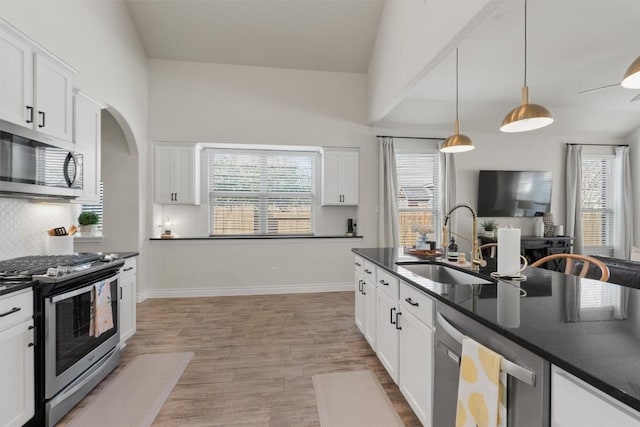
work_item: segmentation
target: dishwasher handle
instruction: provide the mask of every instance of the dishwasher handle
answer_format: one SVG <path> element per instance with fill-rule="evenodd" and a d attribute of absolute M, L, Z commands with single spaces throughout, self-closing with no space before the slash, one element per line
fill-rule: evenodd
<path fill-rule="evenodd" d="M 535 373 L 512 362 L 503 357 L 500 368 L 509 375 L 531 386 L 535 387 L 536 381 L 536 377 Z M 437 323 L 445 332 L 462 345 L 464 335 L 453 326 L 443 317 L 441 313 L 436 313 L 436 319 Z"/>

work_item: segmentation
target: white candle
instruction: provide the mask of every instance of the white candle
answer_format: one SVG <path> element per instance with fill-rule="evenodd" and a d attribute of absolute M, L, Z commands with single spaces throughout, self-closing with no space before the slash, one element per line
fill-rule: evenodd
<path fill-rule="evenodd" d="M 498 247 L 497 252 L 497 273 L 503 276 L 515 276 L 519 274 L 520 268 L 520 256 L 521 230 L 516 228 L 499 228 L 497 240 Z"/>

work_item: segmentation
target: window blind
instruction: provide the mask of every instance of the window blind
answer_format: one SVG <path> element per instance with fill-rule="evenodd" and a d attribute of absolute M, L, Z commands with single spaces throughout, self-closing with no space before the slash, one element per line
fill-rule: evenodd
<path fill-rule="evenodd" d="M 614 155 L 584 155 L 582 161 L 582 185 L 581 189 L 582 201 L 583 238 L 584 250 L 586 254 L 609 256 L 613 255 L 614 190 Z"/>
<path fill-rule="evenodd" d="M 316 179 L 316 152 L 287 151 L 208 149 L 208 162 L 210 221 L 210 234 L 214 236 L 227 235 L 310 235 L 314 233 L 314 214 Z"/>
<path fill-rule="evenodd" d="M 93 212 L 97 214 L 99 219 L 99 222 L 96 228 L 101 231 L 103 228 L 103 183 L 104 182 L 100 181 L 99 186 L 99 202 L 92 204 L 82 204 L 82 212 Z"/>
<path fill-rule="evenodd" d="M 412 229 L 413 224 L 426 225 L 435 232 L 440 229 L 439 196 L 439 174 L 438 167 L 439 157 L 437 153 L 403 152 L 396 152 L 396 160 L 398 193 L 398 202 L 400 233 L 400 245 L 404 247 L 410 247 L 415 245 L 416 236 Z M 431 238 L 435 240 L 434 233 Z"/>

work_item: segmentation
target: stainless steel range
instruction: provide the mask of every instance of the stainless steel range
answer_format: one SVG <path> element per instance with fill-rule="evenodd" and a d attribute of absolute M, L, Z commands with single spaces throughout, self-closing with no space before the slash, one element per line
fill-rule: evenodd
<path fill-rule="evenodd" d="M 119 347 L 120 340 L 118 318 L 120 297 L 118 284 L 119 272 L 125 260 L 105 257 L 100 254 L 77 254 L 73 255 L 24 257 L 0 262 L 0 286 L 17 286 L 25 281 L 38 281 L 34 286 L 34 316 L 36 336 L 35 361 L 36 387 L 36 415 L 29 425 L 52 426 L 58 421 L 118 365 L 120 356 Z M 101 314 L 108 324 L 104 331 L 96 329 L 97 302 L 98 294 L 104 298 Z"/>

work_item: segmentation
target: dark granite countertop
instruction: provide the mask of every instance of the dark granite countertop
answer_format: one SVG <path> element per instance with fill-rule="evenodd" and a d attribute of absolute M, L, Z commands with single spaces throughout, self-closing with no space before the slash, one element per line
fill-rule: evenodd
<path fill-rule="evenodd" d="M 434 282 L 412 273 L 395 262 L 421 261 L 410 255 L 405 255 L 401 249 L 389 248 L 352 248 L 352 252 L 401 277 L 404 281 L 463 313 L 631 407 L 640 411 L 640 289 L 571 276 L 539 268 L 528 268 L 524 270 L 527 280 L 521 283 L 501 281 L 494 285 L 464 285 L 452 286 Z M 499 305 L 514 302 L 497 300 L 498 286 L 512 289 L 519 286 L 527 295 L 519 299 L 519 318 L 498 319 Z M 474 274 L 493 281 L 488 274 L 493 270 L 487 267 Z M 471 270 L 458 268 L 467 272 Z"/>
<path fill-rule="evenodd" d="M 139 255 L 139 252 L 131 251 L 133 252 L 112 252 L 110 253 L 116 254 L 118 258 L 129 258 L 134 257 Z"/>

